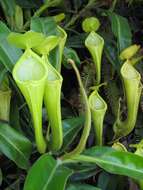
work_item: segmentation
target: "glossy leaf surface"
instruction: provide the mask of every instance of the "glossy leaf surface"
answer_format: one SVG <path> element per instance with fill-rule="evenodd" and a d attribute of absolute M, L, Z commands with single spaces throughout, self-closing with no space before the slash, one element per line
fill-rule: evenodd
<path fill-rule="evenodd" d="M 98 188 L 87 184 L 70 184 L 66 190 L 78 190 L 76 189 L 81 190 L 102 190 Z"/>
<path fill-rule="evenodd" d="M 29 165 L 29 158 L 31 151 L 32 146 L 30 141 L 25 137 L 10 126 L 9 125 L 4 123 L 0 123 L 0 151 L 4 154 L 10 159 L 16 163 L 19 167 L 23 169 L 27 169 Z"/>
<path fill-rule="evenodd" d="M 0 59 L 1 61 L 8 71 L 11 71 L 14 65 L 20 57 L 22 55 L 22 51 L 19 49 L 9 44 L 7 40 L 7 36 L 10 34 L 10 30 L 7 27 L 3 22 L 0 22 Z"/>
<path fill-rule="evenodd" d="M 62 166 L 60 161 L 58 160 L 56 160 L 51 156 L 47 154 L 45 154 L 39 158 L 34 164 L 29 171 L 24 185 L 24 190 L 47 190 L 51 189 L 58 190 L 64 190 L 65 184 L 67 180 L 68 177 L 72 174 L 72 170 L 69 169 Z"/>
<path fill-rule="evenodd" d="M 120 52 L 124 49 L 131 45 L 131 40 L 132 36 L 130 27 L 127 19 L 126 18 L 121 16 L 114 13 L 109 13 L 109 17 L 111 22 L 111 25 L 113 33 L 117 39 L 118 40 L 118 44 L 119 52 Z"/>
<path fill-rule="evenodd" d="M 127 152 L 117 151 L 111 148 L 107 147 L 95 147 L 88 149 L 81 155 L 73 157 L 73 159 L 82 162 L 91 162 L 92 164 L 94 163 L 96 164 L 105 170 L 114 174 L 124 175 L 136 179 L 142 179 L 143 177 L 143 158 L 140 156 L 136 155 L 132 153 Z"/>

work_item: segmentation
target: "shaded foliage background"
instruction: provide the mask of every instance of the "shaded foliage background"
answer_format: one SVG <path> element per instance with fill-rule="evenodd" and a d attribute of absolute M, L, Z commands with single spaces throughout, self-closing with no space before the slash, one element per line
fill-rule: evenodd
<path fill-rule="evenodd" d="M 104 127 L 104 145 L 108 145 L 113 137 L 113 131 L 112 126 L 115 120 L 115 116 L 117 112 L 118 102 L 119 97 L 122 97 L 122 104 L 125 105 L 120 77 L 120 69 L 123 62 L 119 59 L 119 55 L 122 50 L 132 44 L 138 44 L 143 45 L 143 0 L 88 0 L 42 0 L 44 1 L 36 0 L 0 0 L 0 20 L 8 26 L 10 30 L 0 23 L 0 64 L 0 84 L 6 74 L 8 74 L 12 95 L 10 121 L 10 125 L 12 126 L 23 135 L 27 136 L 32 142 L 33 146 L 30 162 L 33 163 L 40 156 L 37 152 L 35 146 L 31 119 L 29 111 L 25 102 L 14 82 L 10 73 L 13 66 L 22 53 L 22 51 L 7 44 L 6 38 L 10 31 L 22 32 L 29 30 L 31 18 L 39 16 L 46 17 L 53 16 L 61 13 L 65 13 L 65 19 L 61 21 L 60 25 L 65 29 L 68 35 L 66 46 L 64 50 L 62 65 L 62 73 L 64 80 L 62 88 L 62 112 L 64 139 L 64 143 L 61 151 L 55 153 L 54 157 L 57 157 L 66 151 L 72 149 L 78 142 L 81 133 L 80 132 L 85 119 L 79 116 L 83 111 L 83 106 L 81 103 L 79 91 L 76 78 L 72 69 L 67 63 L 67 58 L 74 59 L 79 68 L 85 89 L 89 95 L 89 87 L 94 85 L 95 78 L 95 74 L 93 62 L 84 44 L 85 38 L 88 36 L 82 30 L 81 23 L 84 18 L 92 16 L 96 16 L 101 21 L 101 26 L 98 32 L 105 40 L 105 45 L 102 60 L 102 82 L 107 82 L 107 85 L 101 87 L 100 92 L 102 96 L 108 103 L 108 111 L 105 118 Z M 134 190 L 138 188 L 134 180 L 123 176 L 111 174 L 94 165 L 82 164 L 73 165 L 68 167 L 74 168 L 74 172 L 69 179 L 66 190 L 83 189 L 96 189 L 95 186 L 102 189 L 118 190 L 125 189 Z M 18 190 L 22 189 L 26 174 L 25 167 L 28 167 L 27 158 L 30 156 L 27 152 L 27 157 L 23 162 L 24 166 L 17 167 L 13 162 L 8 159 L 2 154 L 0 156 L 0 166 L 2 171 L 0 175 L 1 189 L 9 190 L 11 189 Z M 121 141 L 130 152 L 135 150 L 128 145 L 138 143 L 143 137 L 143 95 L 142 93 L 139 109 L 137 121 L 135 128 L 128 136 L 121 139 Z M 87 148 L 94 144 L 93 128 L 88 139 Z M 136 66 L 137 70 L 141 73 L 143 82 L 143 65 L 141 60 Z M 45 127 L 48 123 L 44 107 L 43 110 L 43 124 Z M 22 144 L 26 141 L 29 151 L 32 148 L 28 139 L 23 139 Z M 49 24 L 51 27 L 47 33 L 53 32 L 54 28 L 53 21 Z M 126 117 L 126 106 L 122 106 L 123 117 Z M 12 136 L 13 131 L 8 130 L 6 136 Z M 142 55 L 142 47 L 138 55 Z M 5 146 L 8 147 L 8 142 L 5 142 Z M 1 128 L 0 134 L 4 134 Z M 51 63 L 53 58 L 51 54 Z M 80 185 L 84 183 L 87 185 Z M 17 6 L 22 8 L 21 10 Z"/>

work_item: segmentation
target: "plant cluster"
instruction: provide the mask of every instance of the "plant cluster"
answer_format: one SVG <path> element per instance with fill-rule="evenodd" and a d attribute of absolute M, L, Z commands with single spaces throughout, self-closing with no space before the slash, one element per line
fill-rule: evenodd
<path fill-rule="evenodd" d="M 1 189 L 8 190 L 81 190 L 126 190 L 143 190 L 143 184 L 143 106 L 142 79 L 143 73 L 141 39 L 137 36 L 142 35 L 141 31 L 142 25 L 138 12 L 142 10 L 143 2 L 134 0 L 123 1 L 119 0 L 79 0 L 75 1 L 55 0 L 31 1 L 25 0 L 1 0 L 0 5 L 1 12 L 0 31 L 0 158 L 1 162 L 0 177 Z"/>

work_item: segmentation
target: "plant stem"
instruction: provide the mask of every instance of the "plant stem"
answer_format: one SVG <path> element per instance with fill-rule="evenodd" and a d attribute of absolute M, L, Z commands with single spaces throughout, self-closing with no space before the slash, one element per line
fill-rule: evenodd
<path fill-rule="evenodd" d="M 86 145 L 86 142 L 88 138 L 90 130 L 91 124 L 91 114 L 89 105 L 87 96 L 85 90 L 83 86 L 79 72 L 76 66 L 74 61 L 72 59 L 68 59 L 68 61 L 72 66 L 76 74 L 77 79 L 79 84 L 80 90 L 81 96 L 82 94 L 83 101 L 85 105 L 85 122 L 83 132 L 79 143 L 75 149 L 69 153 L 67 153 L 64 155 L 62 157 L 63 160 L 69 158 L 74 155 L 80 154 L 84 149 Z"/>
<path fill-rule="evenodd" d="M 43 4 L 34 14 L 32 17 L 32 18 L 37 17 L 38 17 L 50 6 L 47 4 Z M 23 27 L 23 30 L 25 30 L 29 27 L 30 23 L 30 21 L 28 20 Z"/>
<path fill-rule="evenodd" d="M 114 0 L 111 6 L 110 11 L 111 12 L 113 12 L 115 8 L 117 1 L 118 0 Z"/>
<path fill-rule="evenodd" d="M 89 1 L 85 7 L 76 15 L 74 15 L 71 19 L 65 26 L 65 28 L 67 28 L 73 25 L 74 25 L 74 24 L 77 20 L 79 18 L 89 9 L 93 7 L 95 5 L 95 1 Z"/>

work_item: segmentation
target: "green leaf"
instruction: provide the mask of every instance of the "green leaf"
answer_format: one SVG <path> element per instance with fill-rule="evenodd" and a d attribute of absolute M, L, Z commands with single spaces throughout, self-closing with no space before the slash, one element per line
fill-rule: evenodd
<path fill-rule="evenodd" d="M 22 1 L 20 0 L 16 0 L 16 4 L 17 4 L 21 7 L 25 9 L 31 9 L 34 8 L 32 9 L 37 8 L 41 5 L 41 2 L 38 1 L 40 0 L 26 0 Z"/>
<path fill-rule="evenodd" d="M 74 160 L 77 160 L 81 162 L 88 162 L 97 164 L 99 166 L 105 170 L 111 173 L 116 174 L 123 175 L 136 179 L 143 179 L 143 158 L 140 156 L 136 155 L 132 153 L 127 152 L 123 152 L 117 151 L 111 148 L 107 147 L 94 147 L 89 149 L 88 149 L 83 153 L 85 154 L 73 157 Z"/>
<path fill-rule="evenodd" d="M 72 164 L 68 164 L 68 167 L 73 169 L 74 171 L 73 175 L 70 177 L 70 181 L 75 182 L 88 179 L 89 178 L 96 175 L 99 171 L 99 170 L 96 165 L 92 165 L 89 163 L 84 163 L 80 164 L 82 163 L 79 164 L 75 163 L 70 163 Z"/>
<path fill-rule="evenodd" d="M 0 61 L 0 86 L 4 78 L 7 71 L 6 69 Z"/>
<path fill-rule="evenodd" d="M 67 179 L 72 173 L 72 170 L 69 169 L 64 167 L 65 166 L 59 165 L 62 163 L 58 160 L 56 160 L 51 156 L 47 154 L 44 154 L 36 161 L 29 171 L 24 185 L 24 190 L 53 190 L 64 190 Z"/>
<path fill-rule="evenodd" d="M 13 33 L 13 32 L 9 34 L 8 39 L 9 43 L 14 44 L 16 47 L 24 49 L 28 48 L 32 48 L 36 46 L 37 46 L 42 43 L 44 39 L 44 35 L 43 35 L 40 33 L 32 31 L 29 31 L 23 34 L 17 33 Z"/>
<path fill-rule="evenodd" d="M 0 122 L 0 152 L 1 152 L 7 156 L 10 159 L 15 162 L 17 166 L 23 169 L 27 169 L 29 165 L 29 161 L 28 160 L 31 153 L 31 148 L 32 146 L 30 141 L 25 137 L 10 126 L 8 124 Z"/>
<path fill-rule="evenodd" d="M 9 16 L 13 16 L 14 15 L 15 7 L 16 3 L 15 5 L 15 0 L 10 0 L 12 1 L 7 0 L 3 0 L 1 1 L 0 2 L 0 3 L 4 11 L 5 15 Z"/>
<path fill-rule="evenodd" d="M 124 49 L 131 45 L 132 41 L 132 38 L 131 29 L 129 25 L 128 20 L 126 18 L 114 13 L 110 13 L 112 12 L 108 13 L 109 17 L 109 18 L 111 22 L 112 31 L 116 38 L 117 38 L 118 44 L 118 49 L 120 53 L 123 49 Z"/>
<path fill-rule="evenodd" d="M 121 65 L 121 64 L 118 58 L 118 52 L 117 48 L 115 44 L 115 41 L 111 40 L 111 37 L 110 36 L 106 36 L 104 35 L 105 42 L 105 46 L 104 50 L 106 57 L 108 60 L 119 73 Z"/>
<path fill-rule="evenodd" d="M 59 45 L 54 48 L 50 53 L 49 56 L 49 60 L 52 65 L 60 72 L 61 71 L 61 67 L 62 57 L 63 51 L 67 36 L 66 32 L 59 26 L 58 27 L 54 19 L 55 18 L 47 17 L 45 18 L 35 18 L 31 20 L 31 27 L 30 25 L 31 30 L 38 32 L 40 32 L 47 36 L 54 35 L 58 36 L 60 39 Z"/>
<path fill-rule="evenodd" d="M 52 17 L 47 17 L 45 18 L 32 18 L 31 21 L 30 29 L 37 32 L 42 33 L 46 36 L 52 35 L 56 35 L 57 33 L 57 25 L 55 21 Z"/>
<path fill-rule="evenodd" d="M 7 36 L 10 32 L 9 28 L 1 21 L 0 22 L 0 39 L 2 39 Z"/>
<path fill-rule="evenodd" d="M 68 59 L 70 59 L 74 60 L 77 65 L 80 65 L 81 63 L 79 58 L 75 50 L 71 48 L 64 47 L 63 58 L 63 63 L 66 68 L 71 68 L 71 67 L 67 62 Z"/>
<path fill-rule="evenodd" d="M 17 99 L 17 97 L 13 97 L 11 101 L 10 110 L 10 125 L 14 127 L 17 131 L 22 132 L 21 129 L 20 123 L 20 119 L 19 110 L 17 102 L 18 102 Z"/>
<path fill-rule="evenodd" d="M 21 50 L 16 48 L 9 44 L 7 40 L 7 36 L 9 35 L 10 31 L 4 23 L 0 21 L 0 59 L 1 61 L 8 71 L 11 71 L 14 65 L 20 57 L 22 55 L 22 51 Z"/>
<path fill-rule="evenodd" d="M 65 150 L 74 139 L 84 123 L 84 117 L 80 116 L 81 117 L 72 118 L 63 120 L 63 142 L 62 151 Z"/>
<path fill-rule="evenodd" d="M 87 34 L 85 33 L 79 33 L 81 34 L 69 36 L 66 43 L 66 47 L 75 48 L 84 48 L 84 43 L 85 39 L 87 36 Z"/>
<path fill-rule="evenodd" d="M 44 4 L 45 4 L 49 7 L 55 7 L 59 5 L 63 0 L 44 0 Z"/>
<path fill-rule="evenodd" d="M 76 189 L 81 190 L 102 190 L 98 188 L 87 184 L 71 184 L 65 189 L 68 190 L 78 190 Z"/>
<path fill-rule="evenodd" d="M 126 177 L 118 175 L 112 175 L 104 171 L 99 174 L 97 186 L 103 190 L 107 190 L 108 189 L 113 190 L 117 189 L 115 190 L 125 189 L 125 187 L 126 183 L 125 183 L 127 179 Z"/>
<path fill-rule="evenodd" d="M 51 189 L 52 190 L 52 189 L 57 190 L 64 190 L 65 188 L 68 177 L 72 174 L 72 170 L 68 168 L 61 166 L 59 166 L 56 171 L 47 188 L 47 190 Z"/>
<path fill-rule="evenodd" d="M 22 8 L 20 6 L 16 5 L 15 10 L 15 25 L 17 29 L 21 30 L 23 26 L 24 17 Z"/>

